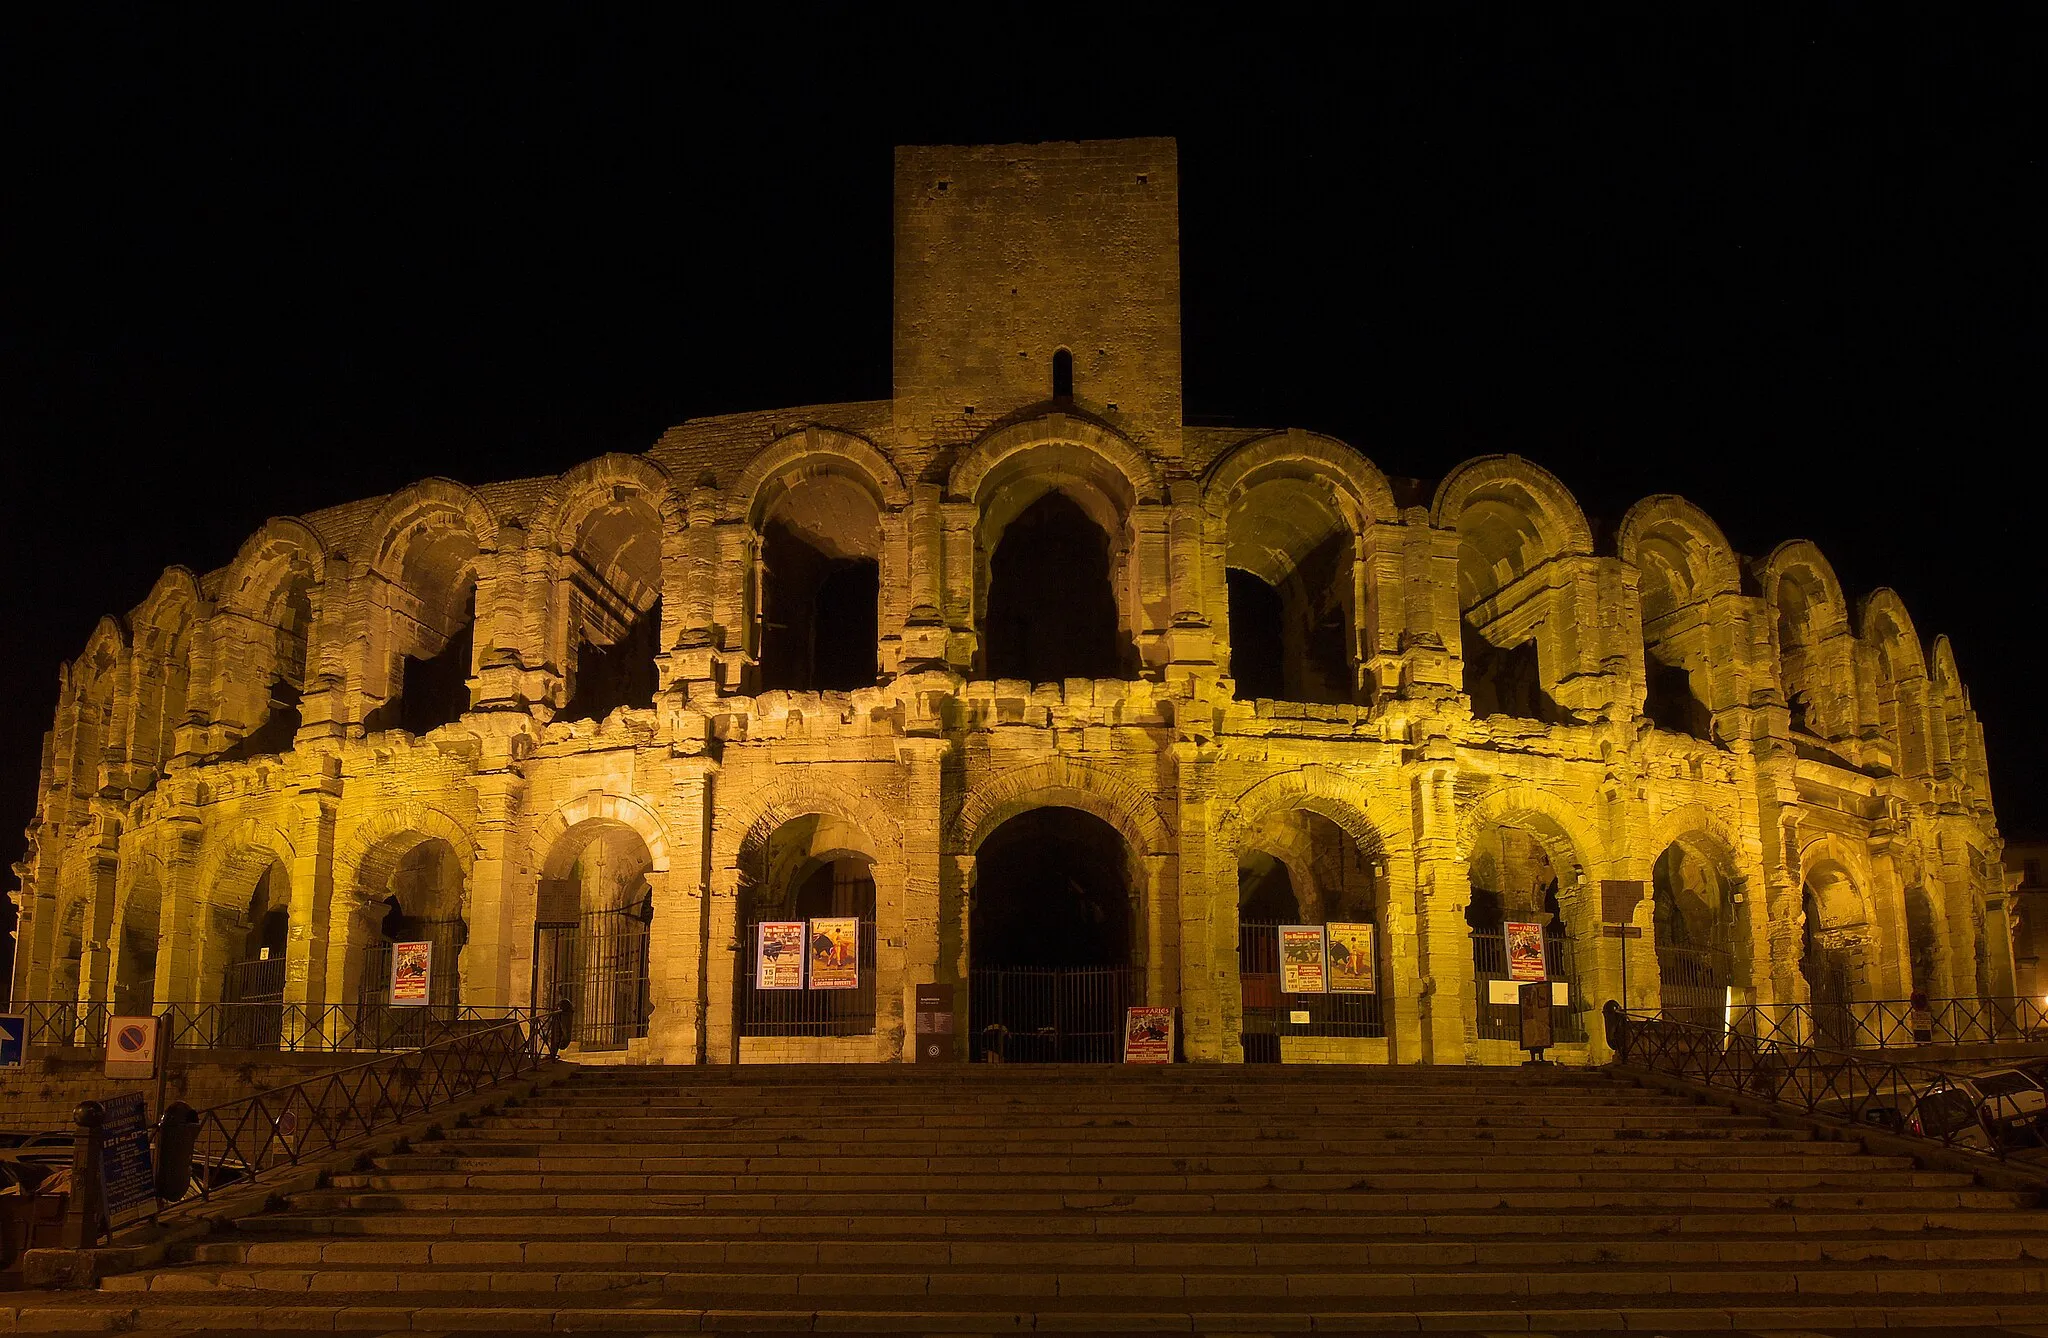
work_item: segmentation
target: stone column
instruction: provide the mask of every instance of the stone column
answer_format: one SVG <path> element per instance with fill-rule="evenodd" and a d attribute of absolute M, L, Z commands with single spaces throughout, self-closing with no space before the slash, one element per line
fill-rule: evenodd
<path fill-rule="evenodd" d="M 328 995 L 328 965 L 333 886 L 336 822 L 343 784 L 339 760 L 319 753 L 311 759 L 313 771 L 302 784 L 293 806 L 292 838 L 295 855 L 289 869 L 292 904 L 290 913 L 292 942 L 288 948 L 284 1000 L 287 1004 L 316 1005 L 352 1002 Z"/>
<path fill-rule="evenodd" d="M 1179 996 L 1184 1053 L 1191 1062 L 1241 1062 L 1242 1002 L 1236 948 L 1238 926 L 1235 878 L 1222 876 L 1229 852 L 1218 849 L 1213 814 L 1213 761 L 1194 740 L 1178 740 L 1173 746 L 1177 780 L 1177 856 L 1175 874 L 1178 908 Z"/>
<path fill-rule="evenodd" d="M 956 1021 L 966 1018 L 966 980 L 941 959 L 941 839 L 943 764 L 953 745 L 939 736 L 901 738 L 895 747 L 904 775 L 902 822 L 901 881 L 896 918 L 902 947 L 901 972 L 897 993 L 905 1016 L 914 1016 L 914 990 L 921 983 L 952 983 L 956 993 Z M 901 1057 L 913 1060 L 914 1035 L 906 1039 Z"/>
<path fill-rule="evenodd" d="M 467 1005 L 501 1008 L 530 993 L 536 884 L 530 872 L 523 810 L 528 784 L 522 768 L 502 746 L 493 750 L 489 768 L 473 778 L 478 803 L 477 832 L 478 853 L 472 867 L 469 911 L 470 939 L 462 954 L 461 998 Z"/>
<path fill-rule="evenodd" d="M 652 879 L 656 910 L 648 933 L 651 1011 L 647 1056 L 654 1062 L 680 1064 L 725 1061 L 717 1052 L 706 1050 L 709 933 L 706 876 L 711 815 L 709 806 L 716 764 L 706 756 L 677 758 L 669 771 L 669 785 L 659 809 L 669 836 L 668 867 Z M 717 1014 L 728 1028 L 724 1043 L 730 1046 L 730 984 Z"/>
<path fill-rule="evenodd" d="M 198 887 L 196 875 L 202 829 L 198 818 L 187 813 L 173 813 L 163 819 L 164 880 L 160 938 L 154 996 L 159 1002 L 192 1002 L 203 998 L 199 988 L 207 907 L 203 890 Z"/>
<path fill-rule="evenodd" d="M 940 507 L 942 530 L 942 614 L 949 630 L 947 659 L 957 671 L 971 678 L 978 647 L 978 629 L 976 623 L 977 588 L 981 576 L 975 548 L 975 534 L 978 517 L 976 506 L 966 502 L 945 502 Z"/>
<path fill-rule="evenodd" d="M 1449 740 L 1430 740 L 1423 769 L 1416 774 L 1414 807 L 1420 826 L 1414 843 L 1419 987 L 1417 988 L 1421 1063 L 1467 1063 L 1477 1061 L 1476 1020 L 1471 941 L 1465 914 L 1472 893 L 1463 851 L 1458 850 L 1454 768 L 1449 764 Z"/>

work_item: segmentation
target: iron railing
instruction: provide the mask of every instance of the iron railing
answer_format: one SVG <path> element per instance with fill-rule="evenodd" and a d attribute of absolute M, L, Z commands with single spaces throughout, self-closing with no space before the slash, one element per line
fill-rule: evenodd
<path fill-rule="evenodd" d="M 1762 1040 L 1736 1032 L 1642 1012 L 1627 1012 L 1611 1001 L 1603 1008 L 1603 1020 L 1615 1065 L 1662 1074 L 1779 1104 L 1808 1115 L 1847 1125 L 1873 1126 L 1954 1148 L 2004 1158 L 2008 1148 L 1982 1121 L 1979 1102 L 1964 1086 L 1972 1076 L 1853 1051 Z"/>
<path fill-rule="evenodd" d="M 1296 994 L 1283 991 L 1278 922 L 1240 922 L 1238 958 L 1242 1007 L 1242 1037 L 1247 1062 L 1279 1062 L 1282 1036 L 1331 1037 L 1383 1037 L 1385 1033 L 1380 993 L 1351 992 Z M 1384 962 L 1375 973 L 1375 984 L 1384 982 Z"/>
<path fill-rule="evenodd" d="M 208 1002 L 153 1005 L 141 1011 L 164 1018 L 164 1042 L 176 1049 L 258 1049 L 285 1052 L 373 1052 L 417 1049 L 475 1030 L 511 1020 L 537 1027 L 544 1010 L 500 1007 L 395 1007 L 385 1004 L 306 1004 L 267 1002 L 230 1003 Z M 12 1011 L 25 1015 L 30 1046 L 76 1046 L 103 1051 L 110 1017 L 125 1015 L 113 1004 L 41 1001 L 14 1005 Z"/>
<path fill-rule="evenodd" d="M 1504 931 L 1475 930 L 1471 934 L 1477 1014 L 1477 1037 L 1520 1042 L 1521 1034 L 1518 1005 L 1496 1005 L 1489 1002 L 1488 981 L 1510 979 Z M 1568 1003 L 1552 1008 L 1553 1041 L 1557 1044 L 1584 1044 L 1587 1040 L 1586 1020 L 1587 1005 L 1576 974 L 1573 945 L 1561 928 L 1552 924 L 1545 932 L 1546 979 L 1568 985 Z"/>
<path fill-rule="evenodd" d="M 1724 1028 L 1759 1041 L 1849 1049 L 1901 1048 L 1927 1044 L 1961 1045 L 2048 1040 L 2048 1002 L 2036 997 L 1971 997 L 1928 1001 L 1924 1014 L 1916 1018 L 1912 1000 L 1902 1000 L 1734 1005 L 1726 1010 Z"/>
<path fill-rule="evenodd" d="M 1144 1002 L 1144 979 L 1139 968 L 1124 966 L 1044 968 L 991 966 L 971 968 L 969 981 L 971 1058 L 977 1061 L 1114 1063 L 1120 1061 L 1127 1007 Z"/>
<path fill-rule="evenodd" d="M 738 942 L 740 961 L 735 993 L 735 1006 L 739 1035 L 814 1037 L 869 1035 L 875 1028 L 876 935 L 873 920 L 861 920 L 858 933 L 858 964 L 855 988 L 764 990 L 756 987 L 756 963 L 757 924 L 743 925 Z"/>
<path fill-rule="evenodd" d="M 193 1183 L 185 1201 L 210 1199 L 217 1190 L 236 1188 L 267 1173 L 333 1153 L 345 1145 L 539 1068 L 552 1052 L 548 1028 L 519 1018 L 473 1027 L 416 1049 L 386 1056 L 198 1111 L 192 1146 Z"/>

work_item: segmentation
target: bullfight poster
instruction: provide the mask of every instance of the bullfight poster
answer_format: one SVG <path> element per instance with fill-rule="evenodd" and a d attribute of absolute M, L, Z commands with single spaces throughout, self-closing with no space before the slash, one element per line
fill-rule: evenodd
<path fill-rule="evenodd" d="M 1506 921 L 1504 925 L 1507 960 L 1511 981 L 1543 981 L 1547 976 L 1542 925 L 1538 923 Z"/>
<path fill-rule="evenodd" d="M 809 987 L 813 989 L 853 989 L 858 987 L 858 958 L 859 920 L 853 917 L 813 918 L 808 921 L 809 936 L 808 941 Z"/>
<path fill-rule="evenodd" d="M 1282 976 L 1282 992 L 1291 994 L 1324 993 L 1327 989 L 1325 930 L 1322 926 L 1282 925 L 1278 929 Z"/>
<path fill-rule="evenodd" d="M 391 949 L 390 1004 L 394 1006 L 423 1006 L 429 1003 L 433 945 L 431 941 L 393 943 Z"/>
<path fill-rule="evenodd" d="M 806 926 L 800 922 L 763 922 L 757 925 L 757 951 L 755 988 L 762 990 L 800 990 L 804 983 Z"/>
<path fill-rule="evenodd" d="M 1369 923 L 1331 923 L 1327 928 L 1328 989 L 1333 993 L 1376 993 L 1374 938 L 1375 926 Z"/>
<path fill-rule="evenodd" d="M 1174 1011 L 1167 1007 L 1132 1006 L 1127 1009 L 1123 1059 L 1127 1063 L 1172 1063 L 1174 1051 Z"/>

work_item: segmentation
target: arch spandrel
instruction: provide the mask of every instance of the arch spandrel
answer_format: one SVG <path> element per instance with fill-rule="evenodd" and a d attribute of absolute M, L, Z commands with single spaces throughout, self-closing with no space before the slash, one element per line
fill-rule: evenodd
<path fill-rule="evenodd" d="M 1480 501 L 1498 501 L 1527 516 L 1548 550 L 1543 557 L 1590 555 L 1593 550 L 1590 527 L 1574 497 L 1561 481 L 1540 466 L 1513 454 L 1482 456 L 1458 465 L 1439 485 L 1431 506 L 1431 525 L 1436 528 L 1459 531 L 1467 510 Z"/>
<path fill-rule="evenodd" d="M 873 796 L 820 777 L 798 776 L 779 778 L 721 801 L 714 831 L 714 847 L 722 861 L 730 865 L 750 842 L 764 839 L 790 820 L 816 815 L 843 820 L 866 832 L 878 845 L 878 860 L 892 862 L 901 846 L 901 823 L 886 803 Z"/>
<path fill-rule="evenodd" d="M 991 477 L 1006 472 L 1001 467 L 1018 455 L 1042 447 L 1079 447 L 1097 457 L 1120 477 L 1135 503 L 1158 503 L 1165 497 L 1164 484 L 1149 458 L 1129 439 L 1089 419 L 1063 414 L 1051 414 L 1014 423 L 987 433 L 961 454 L 948 477 L 947 494 L 958 500 L 980 502 Z"/>
<path fill-rule="evenodd" d="M 364 529 L 351 558 L 359 568 L 377 571 L 392 579 L 402 579 L 408 549 L 419 535 L 430 529 L 465 531 L 480 552 L 494 549 L 497 537 L 497 520 L 479 494 L 464 484 L 444 478 L 430 478 L 410 485 L 389 497 Z"/>
<path fill-rule="evenodd" d="M 1629 509 L 1616 532 L 1617 556 L 1640 570 L 1657 563 L 1673 568 L 1686 585 L 1683 591 L 1674 591 L 1674 608 L 1740 589 L 1740 568 L 1735 553 L 1717 524 L 1699 507 L 1674 493 L 1645 497 Z"/>
<path fill-rule="evenodd" d="M 560 806 L 542 823 L 536 834 L 534 848 L 543 857 L 543 878 L 564 877 L 567 868 L 557 868 L 559 859 L 572 861 L 577 850 L 561 845 L 564 837 L 589 823 L 632 830 L 639 838 L 650 856 L 650 873 L 666 873 L 669 866 L 669 844 L 664 825 L 650 806 L 636 797 L 607 792 L 583 795 Z"/>
<path fill-rule="evenodd" d="M 1093 814 L 1117 829 L 1139 857 L 1169 854 L 1173 849 L 1173 834 L 1146 789 L 1113 773 L 1057 754 L 1049 759 L 1005 770 L 970 790 L 948 827 L 946 850 L 971 855 L 994 829 L 1011 817 L 1033 808 L 1052 806 L 1072 807 Z"/>
<path fill-rule="evenodd" d="M 675 500 L 668 471 L 648 457 L 614 452 L 580 464 L 559 476 L 543 493 L 528 524 L 531 543 L 563 554 L 571 550 L 593 512 L 617 505 L 629 495 L 643 499 L 657 517 L 665 521 L 676 514 L 680 504 Z"/>
<path fill-rule="evenodd" d="M 1612 860 L 1585 820 L 1567 802 L 1544 788 L 1525 784 L 1511 784 L 1490 789 L 1466 810 L 1460 823 L 1456 849 L 1469 857 L 1488 826 L 1528 826 L 1546 839 L 1564 841 L 1577 858 L 1580 873 L 1590 884 L 1612 874 Z"/>
<path fill-rule="evenodd" d="M 1730 878 L 1741 878 L 1740 843 L 1733 832 L 1721 818 L 1703 805 L 1691 802 L 1673 810 L 1657 821 L 1646 847 L 1651 865 L 1674 843 L 1708 852 Z"/>
<path fill-rule="evenodd" d="M 288 834 L 276 824 L 255 818 L 243 819 L 219 832 L 200 851 L 195 885 L 210 902 L 238 911 L 248 899 L 249 893 L 265 870 L 275 863 L 284 865 L 288 875 L 297 858 L 297 851 Z"/>
<path fill-rule="evenodd" d="M 842 430 L 813 426 L 777 438 L 753 457 L 727 492 L 724 515 L 728 521 L 742 521 L 759 527 L 779 493 L 817 473 L 836 473 L 853 479 L 871 496 L 879 512 L 899 509 L 908 504 L 909 494 L 898 471 L 882 452 L 864 438 Z"/>
<path fill-rule="evenodd" d="M 1763 563 L 1764 595 L 1779 611 L 1781 619 L 1786 616 L 1784 583 L 1789 580 L 1797 582 L 1808 613 L 1810 640 L 1815 642 L 1848 629 L 1848 604 L 1841 585 L 1830 564 L 1815 544 L 1808 540 L 1789 540 L 1773 549 Z"/>
<path fill-rule="evenodd" d="M 396 804 L 357 824 L 335 857 L 333 885 L 337 904 L 361 904 L 366 889 L 373 891 L 387 884 L 405 855 L 423 842 L 438 839 L 446 842 L 455 852 L 465 890 L 469 885 L 478 848 L 475 835 L 464 823 L 437 807 L 415 801 Z"/>
<path fill-rule="evenodd" d="M 1926 664 L 1919 639 L 1903 600 L 1891 588 L 1878 588 L 1859 601 L 1857 622 L 1864 640 L 1883 657 L 1884 664 L 1895 677 L 1920 677 L 1926 675 Z"/>
<path fill-rule="evenodd" d="M 243 543 L 229 566 L 220 597 L 222 607 L 266 622 L 280 587 L 294 568 L 305 571 L 312 584 L 320 584 L 325 573 L 325 549 L 317 534 L 305 522 L 294 517 L 272 517 Z"/>
<path fill-rule="evenodd" d="M 1339 440 L 1319 434 L 1289 431 L 1251 438 L 1231 448 L 1211 465 L 1201 485 L 1204 506 L 1212 516 L 1222 517 L 1239 498 L 1262 483 L 1279 478 L 1308 478 L 1327 482 L 1348 496 L 1355 510 L 1352 521 L 1357 531 L 1372 523 L 1391 523 L 1398 520 L 1398 507 L 1384 474 L 1368 459 Z"/>
<path fill-rule="evenodd" d="M 1363 851 L 1375 852 L 1389 859 L 1407 850 L 1409 844 L 1406 817 L 1393 803 L 1375 797 L 1372 791 L 1331 768 L 1311 765 L 1267 777 L 1253 785 L 1232 801 L 1218 828 L 1218 836 L 1225 850 L 1238 851 L 1248 833 L 1273 814 L 1298 810 L 1316 813 L 1338 825 Z"/>

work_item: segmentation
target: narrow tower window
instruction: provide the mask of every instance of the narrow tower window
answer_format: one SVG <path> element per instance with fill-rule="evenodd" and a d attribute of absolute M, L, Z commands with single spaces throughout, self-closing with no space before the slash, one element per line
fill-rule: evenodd
<path fill-rule="evenodd" d="M 1071 399 L 1074 393 L 1073 356 L 1069 350 L 1062 348 L 1054 353 L 1052 363 L 1053 387 L 1053 396 L 1057 399 Z"/>

